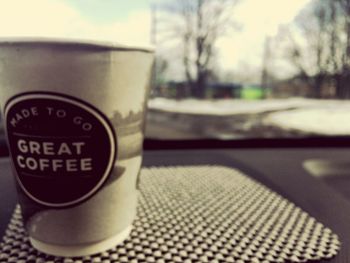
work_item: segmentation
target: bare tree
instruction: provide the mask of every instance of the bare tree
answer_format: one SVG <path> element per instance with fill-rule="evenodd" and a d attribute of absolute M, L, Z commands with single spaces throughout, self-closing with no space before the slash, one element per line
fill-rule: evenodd
<path fill-rule="evenodd" d="M 331 8 L 333 16 L 332 17 L 333 28 L 332 41 L 334 44 L 332 51 L 333 60 L 334 68 L 334 81 L 336 85 L 336 92 L 338 98 L 350 99 L 350 35 L 350 0 L 335 0 L 332 3 Z"/>
<path fill-rule="evenodd" d="M 265 41 L 264 48 L 262 63 L 261 81 L 261 87 L 263 88 L 264 92 L 263 91 L 263 96 L 266 96 L 268 87 L 270 86 L 270 75 L 271 75 L 269 67 L 270 66 L 269 63 L 270 62 L 272 58 L 271 49 L 271 37 L 266 37 Z"/>
<path fill-rule="evenodd" d="M 163 8 L 173 19 L 167 25 L 167 30 L 172 32 L 172 36 L 180 40 L 182 49 L 182 61 L 184 68 L 184 74 L 188 83 L 191 88 L 193 96 L 200 97 L 204 97 L 205 88 L 211 71 L 211 64 L 215 55 L 215 45 L 218 39 L 225 34 L 229 29 L 234 28 L 234 24 L 232 20 L 233 8 L 239 0 L 174 0 Z"/>
<path fill-rule="evenodd" d="M 297 16 L 295 23 L 295 27 L 290 28 L 287 35 L 290 45 L 287 51 L 289 58 L 292 63 L 299 71 L 298 76 L 312 88 L 309 94 L 310 97 L 319 98 L 322 96 L 321 91 L 322 87 L 325 83 L 326 79 L 328 66 L 327 55 L 327 51 L 329 44 L 326 30 L 327 26 L 326 17 L 327 7 L 323 4 L 318 3 L 308 7 Z"/>
<path fill-rule="evenodd" d="M 310 96 L 318 98 L 322 97 L 322 87 L 327 86 L 335 86 L 334 96 L 338 98 L 350 98 L 350 90 L 348 87 L 350 79 L 350 0 L 314 0 L 296 19 L 296 26 L 290 30 L 288 35 L 290 46 L 288 52 L 290 60 L 299 70 L 299 76 L 305 80 L 312 87 Z"/>

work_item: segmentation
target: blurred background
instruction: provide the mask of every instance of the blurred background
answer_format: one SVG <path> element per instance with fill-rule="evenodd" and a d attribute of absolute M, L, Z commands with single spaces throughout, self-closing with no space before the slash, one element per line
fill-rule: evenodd
<path fill-rule="evenodd" d="M 153 0 L 124 1 L 110 0 L 33 0 L 29 1 L 13 0 L 0 0 L 0 37 L 29 36 L 61 37 L 111 41 L 136 45 L 153 44 L 156 49 L 156 58 L 146 131 L 146 137 L 161 139 L 186 139 L 205 138 L 228 139 L 257 138 L 281 138 L 350 135 L 350 0 Z"/>

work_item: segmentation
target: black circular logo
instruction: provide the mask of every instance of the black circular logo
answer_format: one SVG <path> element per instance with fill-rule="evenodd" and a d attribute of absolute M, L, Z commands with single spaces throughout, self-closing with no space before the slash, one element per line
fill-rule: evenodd
<path fill-rule="evenodd" d="M 108 120 L 102 113 L 92 106 L 78 99 L 54 93 L 26 93 L 12 98 L 6 103 L 5 112 L 6 126 L 9 146 L 14 167 L 17 174 L 18 183 L 24 192 L 33 200 L 43 205 L 54 207 L 66 207 L 80 203 L 95 194 L 106 180 L 113 168 L 116 157 L 116 137 Z"/>

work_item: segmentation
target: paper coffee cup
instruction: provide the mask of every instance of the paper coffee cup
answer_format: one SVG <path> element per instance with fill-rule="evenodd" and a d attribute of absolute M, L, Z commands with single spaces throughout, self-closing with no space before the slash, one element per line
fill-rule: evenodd
<path fill-rule="evenodd" d="M 128 236 L 136 213 L 137 197 L 137 179 L 141 164 L 146 104 L 150 86 L 151 70 L 153 62 L 153 51 L 148 48 L 131 47 L 107 43 L 51 39 L 1 39 L 0 44 L 0 103 L 3 114 L 14 174 L 17 183 L 18 195 L 25 226 L 33 246 L 42 252 L 60 256 L 79 256 L 97 253 L 110 248 L 121 242 Z"/>

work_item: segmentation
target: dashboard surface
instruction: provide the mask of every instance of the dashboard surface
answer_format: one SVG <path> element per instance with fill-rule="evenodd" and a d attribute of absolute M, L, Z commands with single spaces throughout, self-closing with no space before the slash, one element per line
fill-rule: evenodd
<path fill-rule="evenodd" d="M 326 180 L 312 176 L 305 168 L 304 163 L 314 159 L 330 161 L 344 160 L 344 156 L 349 156 L 350 150 L 346 148 L 307 148 L 299 149 L 282 148 L 278 149 L 229 149 L 219 150 L 215 149 L 191 150 L 170 150 L 144 151 L 143 167 L 159 167 L 179 165 L 183 166 L 190 165 L 221 165 L 238 169 L 294 203 L 326 226 L 333 230 L 339 237 L 342 244 L 341 249 L 336 257 L 326 262 L 350 262 L 350 201 L 344 192 L 344 185 L 350 181 L 350 172 L 348 181 L 344 179 L 344 172 L 342 179 L 343 191 L 338 191 L 335 185 L 330 184 L 331 179 Z M 3 235 L 14 208 L 17 203 L 9 159 L 0 157 L 0 235 Z"/>

